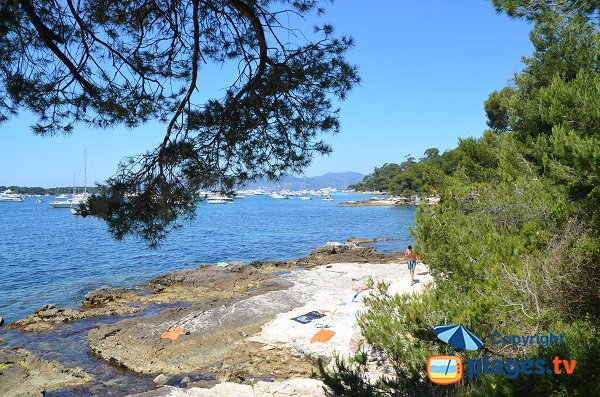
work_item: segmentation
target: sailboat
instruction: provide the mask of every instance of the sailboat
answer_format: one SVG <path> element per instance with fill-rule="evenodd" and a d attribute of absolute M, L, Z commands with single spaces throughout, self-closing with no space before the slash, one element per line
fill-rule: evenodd
<path fill-rule="evenodd" d="M 73 196 L 65 200 L 61 201 L 56 200 L 49 203 L 53 208 L 67 208 L 71 209 L 71 213 L 75 214 L 75 215 L 79 214 L 79 208 L 81 204 L 86 202 L 91 195 L 87 192 L 87 150 L 84 150 L 84 192 L 77 195 L 75 185 L 75 175 L 74 178 Z"/>
<path fill-rule="evenodd" d="M 311 197 L 306 194 L 307 193 L 305 185 L 305 178 L 303 175 L 302 181 L 303 181 L 301 194 L 303 194 L 298 198 L 301 200 L 311 200 Z"/>

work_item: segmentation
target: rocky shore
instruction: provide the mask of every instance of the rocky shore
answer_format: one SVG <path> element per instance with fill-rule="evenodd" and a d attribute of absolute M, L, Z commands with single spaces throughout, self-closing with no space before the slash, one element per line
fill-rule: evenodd
<path fill-rule="evenodd" d="M 8 325 L 29 333 L 51 332 L 58 324 L 96 317 L 128 315 L 141 312 L 153 305 L 169 303 L 174 306 L 151 315 L 129 317 L 115 323 L 101 325 L 90 330 L 87 337 L 90 351 L 101 360 L 151 377 L 157 385 L 176 385 L 178 389 L 166 386 L 145 396 L 253 395 L 243 383 L 252 382 L 254 395 L 323 395 L 318 381 L 310 379 L 315 372 L 317 358 L 329 359 L 334 351 L 348 355 L 361 348 L 362 341 L 355 321 L 358 311 L 365 307 L 359 298 L 368 291 L 357 294 L 353 289 L 374 280 L 384 280 L 394 292 L 417 291 L 431 279 L 427 274 L 415 287 L 408 287 L 408 274 L 398 254 L 384 254 L 362 244 L 371 240 L 355 239 L 344 243 L 330 243 L 316 249 L 307 257 L 289 261 L 259 261 L 246 265 L 237 263 L 202 265 L 195 269 L 177 271 L 160 276 L 150 281 L 142 293 L 103 286 L 87 294 L 81 306 L 74 309 L 48 305 L 38 310 L 33 315 Z M 61 368 L 59 363 L 43 364 L 55 369 L 46 371 L 33 370 L 34 376 L 29 373 L 35 366 L 18 366 L 20 361 L 44 362 L 23 349 L 0 349 L 0 396 L 41 395 L 40 391 L 74 386 L 94 380 L 79 368 Z M 303 324 L 291 319 L 314 310 L 325 314 L 326 328 L 335 334 L 328 342 L 310 343 L 317 330 L 314 322 Z M 19 378 L 31 378 L 31 394 L 22 394 Z M 192 373 L 208 374 L 205 380 L 194 380 Z M 60 381 L 51 371 L 60 371 L 66 378 Z M 240 393 L 229 394 L 234 389 Z"/>
<path fill-rule="evenodd" d="M 374 197 L 367 200 L 362 200 L 356 201 L 354 200 L 340 203 L 339 205 L 345 207 L 353 207 L 376 206 L 416 206 L 422 203 L 429 205 L 434 205 L 440 203 L 440 198 L 436 197 L 427 197 L 422 200 L 418 197 L 406 198 L 408 197 L 398 197 L 392 196 L 388 198 L 382 198 Z"/>
<path fill-rule="evenodd" d="M 339 205 L 345 207 L 353 207 L 376 206 L 413 206 L 418 204 L 414 202 L 407 200 L 400 200 L 389 198 L 386 199 L 382 198 L 370 198 L 372 199 L 353 201 L 355 200 L 340 203 Z"/>
<path fill-rule="evenodd" d="M 18 348 L 12 349 L 0 349 L 0 396 L 7 396 L 23 397 L 36 396 L 43 396 L 45 392 L 85 384 L 93 379 L 80 368 L 67 368 L 61 364 L 55 361 L 51 361 L 41 360 L 26 350 Z"/>

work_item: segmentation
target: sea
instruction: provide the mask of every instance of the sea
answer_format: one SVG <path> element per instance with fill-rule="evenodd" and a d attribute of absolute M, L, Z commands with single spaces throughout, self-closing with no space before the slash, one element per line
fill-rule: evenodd
<path fill-rule="evenodd" d="M 328 242 L 341 242 L 351 237 L 388 238 L 394 239 L 373 244 L 380 251 L 400 251 L 413 242 L 408 229 L 414 224 L 415 207 L 340 207 L 339 202 L 370 198 L 362 194 L 333 193 L 334 201 L 326 201 L 316 197 L 311 200 L 277 200 L 267 196 L 251 196 L 226 204 L 202 204 L 198 207 L 196 219 L 169 235 L 157 249 L 150 249 L 145 242 L 134 238 L 117 241 L 110 235 L 104 222 L 96 218 L 75 216 L 67 209 L 54 209 L 48 203 L 54 197 L 45 197 L 45 202 L 37 203 L 35 198 L 29 196 L 24 202 L 0 202 L 0 313 L 7 323 L 26 317 L 41 306 L 52 303 L 67 307 L 77 307 L 87 292 L 103 285 L 136 288 L 157 275 L 179 269 L 195 267 L 203 263 L 264 260 L 286 260 L 306 256 L 315 248 Z"/>

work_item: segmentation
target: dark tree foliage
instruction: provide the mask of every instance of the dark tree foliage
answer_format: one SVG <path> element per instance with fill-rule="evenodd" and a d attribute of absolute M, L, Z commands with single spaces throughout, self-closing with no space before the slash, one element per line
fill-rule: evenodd
<path fill-rule="evenodd" d="M 38 116 L 32 131 L 42 135 L 71 132 L 76 124 L 105 128 L 120 124 L 135 128 L 150 120 L 161 120 L 165 126 L 164 140 L 156 149 L 123 162 L 117 174 L 108 180 L 103 194 L 90 201 L 83 212 L 107 219 L 111 232 L 120 238 L 127 234 L 140 235 L 154 244 L 182 218 L 193 218 L 198 198 L 197 189 L 219 186 L 226 189 L 239 182 L 263 175 L 275 178 L 287 171 L 299 171 L 309 163 L 313 154 L 330 152 L 330 147 L 318 138 L 319 133 L 339 131 L 339 123 L 333 99 L 343 99 L 359 79 L 356 68 L 343 58 L 353 43 L 350 37 L 334 38 L 332 26 L 324 25 L 305 33 L 292 26 L 310 13 L 322 13 L 318 0 L 178 0 L 159 2 L 148 0 L 60 0 L 56 1 L 0 0 L 0 122 L 26 109 Z M 238 72 L 223 96 L 201 102 L 196 99 L 202 88 L 202 64 L 229 62 L 237 65 Z"/>
<path fill-rule="evenodd" d="M 488 120 L 486 123 L 492 130 L 497 132 L 510 130 L 509 119 L 509 105 L 511 97 L 514 93 L 514 89 L 511 87 L 506 87 L 501 90 L 492 92 L 489 96 L 488 100 L 485 101 L 484 108 Z"/>

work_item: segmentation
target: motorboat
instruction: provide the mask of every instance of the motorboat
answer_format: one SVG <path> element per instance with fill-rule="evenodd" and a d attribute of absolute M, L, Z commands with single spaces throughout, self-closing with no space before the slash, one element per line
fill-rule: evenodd
<path fill-rule="evenodd" d="M 232 203 L 234 199 L 226 195 L 218 193 L 219 192 L 208 192 L 205 197 L 208 204 L 223 204 Z"/>
<path fill-rule="evenodd" d="M 210 204 L 226 204 L 231 203 L 234 201 L 230 199 L 216 198 L 210 198 L 205 201 Z"/>
<path fill-rule="evenodd" d="M 81 203 L 77 200 L 75 200 L 71 198 L 64 200 L 58 200 L 50 201 L 49 204 L 50 205 L 54 208 L 73 208 L 71 207 L 76 206 L 78 207 Z"/>
<path fill-rule="evenodd" d="M 278 193 L 273 193 L 272 195 L 271 193 L 271 198 L 276 199 L 289 199 L 289 196 L 287 195 L 282 194 Z"/>
<path fill-rule="evenodd" d="M 0 194 L 0 201 L 5 202 L 20 202 L 24 201 L 24 197 L 20 194 L 13 192 L 9 189 L 2 192 Z"/>
<path fill-rule="evenodd" d="M 80 194 L 76 194 L 71 198 L 64 200 L 56 200 L 48 203 L 54 208 L 74 208 L 79 209 L 80 205 L 86 202 L 91 195 L 88 193 L 84 193 Z"/>
<path fill-rule="evenodd" d="M 311 200 L 311 197 L 307 196 L 301 196 L 300 195 L 299 200 Z"/>
<path fill-rule="evenodd" d="M 326 201 L 332 201 L 334 200 L 332 196 L 330 195 L 332 194 L 329 194 L 327 195 L 321 200 Z"/>

